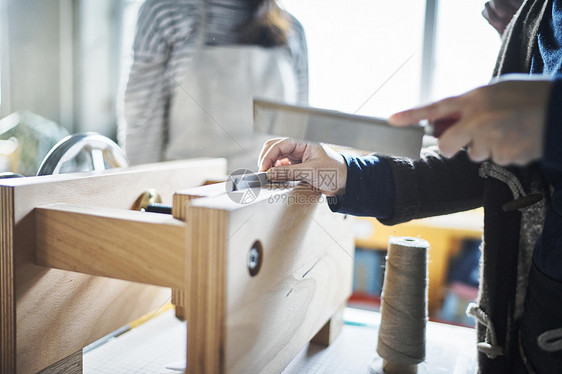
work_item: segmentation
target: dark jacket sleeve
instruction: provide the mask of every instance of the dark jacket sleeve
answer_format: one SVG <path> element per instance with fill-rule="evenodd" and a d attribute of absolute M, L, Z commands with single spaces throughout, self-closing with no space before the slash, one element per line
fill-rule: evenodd
<path fill-rule="evenodd" d="M 562 171 L 562 148 L 560 145 L 562 141 L 562 74 L 558 74 L 552 83 L 552 87 L 549 105 L 547 115 L 547 120 L 545 133 L 544 152 L 542 163 L 544 168 L 553 170 L 557 172 Z"/>
<path fill-rule="evenodd" d="M 395 196 L 394 211 L 392 217 L 380 221 L 385 224 L 390 225 L 408 221 L 414 219 L 446 214 L 472 209 L 482 206 L 483 194 L 483 179 L 478 175 L 479 164 L 469 160 L 467 153 L 463 150 L 450 159 L 444 158 L 433 148 L 422 151 L 422 158 L 416 162 L 408 159 L 394 158 L 388 159 L 390 164 L 395 187 Z"/>
<path fill-rule="evenodd" d="M 382 224 L 391 225 L 408 221 L 414 219 L 457 212 L 476 208 L 482 205 L 483 179 L 478 174 L 479 164 L 470 161 L 466 152 L 462 151 L 450 159 L 443 158 L 435 149 L 427 149 L 422 152 L 421 160 L 415 161 L 405 158 L 368 156 L 368 158 L 346 158 L 348 169 L 346 193 L 331 200 L 330 206 L 333 211 L 357 215 L 377 217 Z"/>

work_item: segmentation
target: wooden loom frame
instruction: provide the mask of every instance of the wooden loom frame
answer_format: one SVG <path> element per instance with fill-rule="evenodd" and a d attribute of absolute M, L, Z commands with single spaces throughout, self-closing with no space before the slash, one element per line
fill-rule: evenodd
<path fill-rule="evenodd" d="M 222 184 L 186 190 L 180 189 L 202 184 L 205 180 L 225 175 L 224 160 L 201 160 L 157 164 L 103 172 L 5 180 L 0 183 L 2 280 L 1 293 L 1 372 L 31 373 L 50 367 L 71 358 L 76 372 L 81 370 L 81 348 L 161 305 L 170 297 L 169 288 L 174 288 L 173 297 L 179 315 L 188 320 L 188 373 L 276 372 L 285 367 L 304 345 L 320 331 L 316 339 L 327 345 L 341 325 L 341 310 L 350 293 L 353 263 L 353 240 L 350 220 L 330 212 L 326 205 L 315 202 L 322 196 L 309 188 L 297 187 L 263 190 L 252 204 L 237 204 L 228 197 Z M 156 188 L 165 196 L 173 196 L 173 217 L 129 210 L 135 199 L 147 188 Z M 261 246 L 263 262 L 258 274 L 252 278 L 247 269 L 248 251 L 257 240 Z M 292 204 L 272 203 L 272 196 L 279 197 L 301 203 Z"/>

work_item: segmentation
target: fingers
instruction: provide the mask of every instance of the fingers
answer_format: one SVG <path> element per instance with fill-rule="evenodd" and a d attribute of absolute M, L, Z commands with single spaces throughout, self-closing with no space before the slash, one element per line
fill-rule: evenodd
<path fill-rule="evenodd" d="M 278 166 L 271 168 L 267 171 L 267 176 L 269 181 L 275 182 L 296 181 L 304 181 L 312 184 L 312 174 L 309 169 L 303 170 L 302 165 L 296 164 L 298 165 L 288 165 Z"/>
<path fill-rule="evenodd" d="M 492 150 L 495 145 L 499 144 L 502 140 L 501 132 L 494 128 L 497 123 L 490 115 L 474 114 L 467 115 L 451 126 L 441 135 L 438 142 L 438 146 L 441 154 L 446 157 L 452 157 L 462 149 L 466 149 L 471 160 L 479 162 L 489 159 L 492 155 Z"/>
<path fill-rule="evenodd" d="M 461 118 L 461 111 L 465 102 L 462 96 L 444 99 L 425 106 L 408 110 L 394 114 L 389 119 L 390 123 L 397 126 L 405 126 L 414 124 L 426 119 L 431 122 L 439 120 L 454 120 L 455 122 Z M 470 135 L 462 131 L 462 121 L 459 121 L 449 128 L 444 130 L 439 142 L 439 147 L 443 155 L 447 157 L 451 157 L 470 142 Z"/>
<path fill-rule="evenodd" d="M 258 165 L 260 171 L 266 171 L 276 164 L 277 161 L 281 159 L 287 158 L 295 162 L 301 162 L 306 147 L 306 143 L 298 140 L 287 138 L 276 138 L 267 141 L 264 145 L 260 154 Z"/>
<path fill-rule="evenodd" d="M 481 162 L 491 158 L 491 151 L 489 146 L 483 142 L 475 142 L 469 144 L 468 149 L 468 154 L 470 159 L 476 162 Z"/>
<path fill-rule="evenodd" d="M 499 165 L 514 164 L 518 142 L 508 140 L 509 135 L 505 132 L 496 130 L 494 127 L 501 123 L 501 119 L 496 121 L 489 118 L 476 117 L 458 123 L 445 133 L 439 140 L 439 149 L 441 154 L 446 157 L 452 157 L 461 149 L 466 148 L 469 158 L 473 161 L 480 162 L 487 160 L 491 160 Z"/>
<path fill-rule="evenodd" d="M 304 181 L 328 195 L 334 195 L 345 191 L 347 176 L 347 165 L 343 156 L 326 146 L 321 144 L 313 143 L 287 138 L 271 139 L 265 143 L 260 156 L 259 166 L 261 171 L 267 171 L 267 179 L 273 182 L 298 181 Z"/>
<path fill-rule="evenodd" d="M 263 163 L 264 161 L 264 157 L 265 155 L 273 145 L 283 139 L 281 138 L 274 138 L 266 141 L 263 146 L 258 158 L 258 163 L 259 171 L 264 171 L 268 169 L 272 165 L 268 165 L 267 167 L 262 168 Z"/>
<path fill-rule="evenodd" d="M 464 121 L 459 121 L 444 132 L 440 138 L 438 144 L 440 153 L 446 157 L 452 157 L 460 150 L 471 143 L 472 137 L 471 132 L 467 129 L 470 126 Z"/>
<path fill-rule="evenodd" d="M 303 181 L 308 183 L 325 194 L 331 196 L 343 193 L 345 190 L 347 178 L 347 165 L 344 157 L 328 147 L 320 145 L 312 145 L 310 154 L 307 154 L 303 159 L 303 163 L 288 165 L 275 166 L 267 171 L 268 180 L 274 182 L 297 181 Z"/>
<path fill-rule="evenodd" d="M 425 119 L 429 120 L 430 122 L 435 120 L 456 115 L 462 110 L 462 97 L 452 97 L 424 106 L 408 110 L 393 114 L 389 119 L 389 121 L 392 125 L 399 126 L 405 126 L 415 124 Z"/>

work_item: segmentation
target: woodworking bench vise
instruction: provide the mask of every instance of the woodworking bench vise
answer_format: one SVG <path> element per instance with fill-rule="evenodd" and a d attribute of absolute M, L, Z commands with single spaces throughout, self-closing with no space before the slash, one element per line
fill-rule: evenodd
<path fill-rule="evenodd" d="M 1 262 L 0 373 L 57 372 L 69 357 L 78 357 L 74 372 L 81 372 L 82 348 L 145 314 L 153 312 L 170 300 L 176 305 L 176 314 L 187 321 L 187 373 L 279 373 L 311 339 L 327 345 L 342 326 L 341 311 L 351 291 L 354 246 L 350 219 L 330 212 L 320 193 L 304 185 L 262 188 L 251 202 L 235 202 L 222 183 L 203 186 L 204 181 L 226 175 L 226 165 L 223 159 L 193 159 L 106 170 L 0 180 L 0 258 Z M 131 209 L 137 199 L 149 188 L 156 189 L 172 209 L 172 214 L 149 213 Z"/>

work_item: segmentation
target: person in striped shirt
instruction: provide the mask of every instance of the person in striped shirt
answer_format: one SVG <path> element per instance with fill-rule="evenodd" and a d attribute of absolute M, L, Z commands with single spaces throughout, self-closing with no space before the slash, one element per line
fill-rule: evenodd
<path fill-rule="evenodd" d="M 140 7 L 133 49 L 133 60 L 121 104 L 118 138 L 132 165 L 167 160 L 197 157 L 227 157 L 229 171 L 255 167 L 264 138 L 252 133 L 252 98 L 258 97 L 296 104 L 306 104 L 308 100 L 308 62 L 306 38 L 301 24 L 273 0 L 146 0 Z"/>

